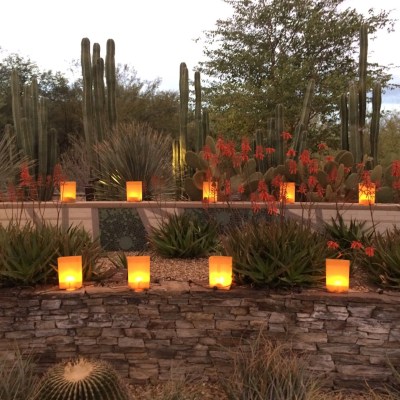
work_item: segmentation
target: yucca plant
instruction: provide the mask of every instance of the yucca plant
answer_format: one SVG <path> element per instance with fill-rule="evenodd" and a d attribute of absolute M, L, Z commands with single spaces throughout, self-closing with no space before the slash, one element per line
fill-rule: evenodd
<path fill-rule="evenodd" d="M 400 289 L 400 229 L 395 226 L 392 228 L 387 230 L 383 233 L 377 233 L 374 239 L 373 244 L 374 251 L 372 256 L 365 256 L 360 259 L 361 263 L 368 273 L 369 278 L 375 283 L 387 288 Z"/>
<path fill-rule="evenodd" d="M 175 194 L 175 185 L 172 173 L 171 154 L 171 140 L 169 136 L 153 130 L 148 124 L 132 122 L 128 124 L 120 124 L 107 139 L 96 146 L 95 152 L 99 160 L 100 170 L 94 172 L 99 180 L 96 186 L 96 198 L 108 200 L 126 200 L 126 181 L 143 181 L 144 199 L 165 199 L 172 198 Z"/>
<path fill-rule="evenodd" d="M 168 218 L 161 221 L 159 226 L 153 228 L 149 238 L 151 244 L 157 253 L 163 256 L 167 257 L 188 258 L 203 257 L 208 255 L 216 248 L 218 240 L 218 225 L 213 219 L 201 219 L 198 215 L 187 213 L 170 215 Z"/>
<path fill-rule="evenodd" d="M 309 227 L 290 219 L 275 219 L 271 221 L 246 222 L 230 230 L 222 240 L 224 253 L 233 257 L 233 268 L 236 279 L 239 283 L 250 283 L 262 286 L 275 287 L 308 286 L 321 284 L 324 279 L 325 260 L 331 251 L 327 248 L 325 238 L 317 232 L 312 231 Z"/>
<path fill-rule="evenodd" d="M 294 399 L 301 400 L 320 400 L 323 396 L 321 390 L 323 381 L 307 370 L 307 360 L 294 353 L 287 342 L 281 343 L 273 341 L 260 332 L 256 338 L 244 342 L 231 352 L 233 367 L 233 373 L 220 381 L 229 400 L 263 400 L 267 399 L 282 400 Z"/>

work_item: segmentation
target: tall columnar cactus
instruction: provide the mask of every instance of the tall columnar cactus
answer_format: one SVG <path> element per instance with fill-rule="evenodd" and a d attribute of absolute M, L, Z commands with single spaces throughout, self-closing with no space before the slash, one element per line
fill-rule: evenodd
<path fill-rule="evenodd" d="M 65 363 L 61 363 L 49 369 L 40 382 L 33 400 L 98 400 L 102 399 L 115 400 L 128 400 L 128 396 L 122 385 L 121 381 L 116 371 L 108 364 L 101 361 L 89 360 L 81 358 L 75 361 Z"/>
<path fill-rule="evenodd" d="M 106 64 L 100 55 L 100 45 L 94 42 L 93 49 L 93 55 L 91 59 L 90 50 L 90 42 L 88 38 L 83 38 L 81 42 L 81 63 L 83 83 L 83 98 L 82 102 L 84 133 L 89 150 L 88 158 L 90 165 L 99 168 L 97 164 L 93 148 L 94 144 L 102 141 L 109 131 L 117 125 L 116 101 L 115 42 L 111 39 L 107 40 Z M 104 74 L 106 78 L 107 90 L 104 85 Z M 104 117 L 107 109 L 108 118 Z"/>
<path fill-rule="evenodd" d="M 375 166 L 378 164 L 378 141 L 380 126 L 380 116 L 382 97 L 382 91 L 380 83 L 375 83 L 373 88 L 372 103 L 372 116 L 370 130 L 370 144 L 372 161 Z"/>
<path fill-rule="evenodd" d="M 300 119 L 298 124 L 296 127 L 293 142 L 293 147 L 295 151 L 299 154 L 306 148 L 307 136 L 307 130 L 309 123 L 311 112 L 311 105 L 314 93 L 315 83 L 314 79 L 310 79 L 308 83 L 305 95 L 303 100 L 303 104 Z"/>
<path fill-rule="evenodd" d="M 204 145 L 203 128 L 202 122 L 201 95 L 201 89 L 200 72 L 196 71 L 194 75 L 195 97 L 195 115 L 196 133 L 197 137 L 196 138 L 196 151 L 201 151 Z"/>
<path fill-rule="evenodd" d="M 367 82 L 367 65 L 368 43 L 368 24 L 362 24 L 360 30 L 360 41 L 359 64 L 359 82 L 358 86 L 359 94 L 359 136 L 360 150 L 362 157 L 364 154 L 364 145 L 363 140 L 365 127 L 366 113 L 366 105 L 367 101 L 366 97 L 367 87 L 366 80 Z"/>
<path fill-rule="evenodd" d="M 340 103 L 340 108 L 341 130 L 341 149 L 344 150 L 349 150 L 349 135 L 348 126 L 349 122 L 348 109 L 348 98 L 346 93 L 341 94 Z"/>
<path fill-rule="evenodd" d="M 285 159 L 284 150 L 284 142 L 282 136 L 284 129 L 284 122 L 283 111 L 284 109 L 282 104 L 277 104 L 275 110 L 275 135 L 272 148 L 273 146 L 276 150 L 276 160 L 278 164 L 283 164 Z"/>
<path fill-rule="evenodd" d="M 359 103 L 358 88 L 356 83 L 352 82 L 350 85 L 349 90 L 349 143 L 350 150 L 354 157 L 355 162 L 361 162 L 363 155 L 361 152 L 361 147 L 359 131 Z"/>
<path fill-rule="evenodd" d="M 57 133 L 55 129 L 48 129 L 47 99 L 39 97 L 37 79 L 33 78 L 31 83 L 25 86 L 23 92 L 23 97 L 21 102 L 21 92 L 19 76 L 17 71 L 13 70 L 11 76 L 11 86 L 13 115 L 16 138 L 17 148 L 32 160 L 36 160 L 36 164 L 32 172 L 35 178 L 46 182 L 47 176 L 52 175 L 57 158 Z M 42 200 L 46 200 L 52 197 L 52 189 L 48 190 L 44 190 L 39 195 Z"/>
<path fill-rule="evenodd" d="M 188 114 L 189 92 L 189 86 L 188 69 L 185 63 L 183 61 L 180 65 L 179 93 L 180 93 L 180 139 L 181 164 L 183 167 L 185 160 L 185 155 L 187 146 L 188 136 Z"/>

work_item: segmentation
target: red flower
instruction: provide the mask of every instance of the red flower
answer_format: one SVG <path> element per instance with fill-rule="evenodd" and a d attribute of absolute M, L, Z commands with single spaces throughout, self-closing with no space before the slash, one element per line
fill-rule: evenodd
<path fill-rule="evenodd" d="M 327 243 L 327 247 L 330 249 L 335 249 L 333 250 L 339 249 L 339 244 L 337 242 L 333 241 L 328 241 Z"/>
<path fill-rule="evenodd" d="M 295 160 L 289 160 L 289 173 L 292 174 L 296 174 L 297 172 L 297 164 Z"/>
<path fill-rule="evenodd" d="M 245 190 L 244 191 L 244 186 L 241 184 L 240 186 L 239 184 L 238 191 L 240 194 L 243 194 Z"/>
<path fill-rule="evenodd" d="M 318 182 L 317 178 L 314 176 L 309 176 L 308 181 L 309 188 L 310 187 L 314 187 Z"/>
<path fill-rule="evenodd" d="M 229 196 L 230 196 L 231 192 L 231 183 L 229 179 L 227 180 L 225 180 L 225 184 L 224 186 L 225 190 L 224 190 L 226 195 Z"/>
<path fill-rule="evenodd" d="M 264 158 L 264 150 L 263 146 L 259 145 L 256 146 L 255 158 L 261 160 L 265 159 Z"/>
<path fill-rule="evenodd" d="M 400 177 L 400 160 L 395 160 L 392 162 L 391 171 L 391 175 L 394 177 Z"/>
<path fill-rule="evenodd" d="M 282 137 L 284 141 L 288 141 L 288 140 L 292 139 L 292 135 L 290 133 L 286 132 L 282 132 L 281 137 Z"/>
<path fill-rule="evenodd" d="M 307 185 L 303 183 L 301 183 L 298 190 L 298 193 L 302 194 L 306 194 L 307 192 Z"/>
<path fill-rule="evenodd" d="M 33 179 L 29 172 L 29 169 L 27 165 L 26 164 L 22 166 L 20 174 L 21 186 L 26 187 L 28 187 L 32 185 L 32 181 Z"/>
<path fill-rule="evenodd" d="M 286 154 L 287 157 L 292 158 L 290 157 L 294 157 L 296 156 L 296 152 L 295 150 L 291 148 L 291 149 L 288 150 Z"/>
<path fill-rule="evenodd" d="M 351 244 L 351 249 L 362 249 L 363 247 L 362 243 L 358 241 L 352 241 Z"/>
<path fill-rule="evenodd" d="M 334 157 L 331 155 L 329 155 L 325 157 L 325 160 L 328 162 L 334 161 Z"/>
<path fill-rule="evenodd" d="M 209 161 L 211 159 L 212 155 L 211 148 L 207 145 L 206 144 L 203 148 L 203 152 L 202 155 L 204 160 Z"/>
<path fill-rule="evenodd" d="M 282 183 L 282 177 L 281 175 L 277 175 L 272 179 L 271 184 L 274 187 L 280 187 Z"/>
<path fill-rule="evenodd" d="M 307 165 L 309 164 L 311 159 L 310 158 L 310 152 L 308 150 L 304 150 L 301 154 L 299 158 L 303 165 Z"/>
<path fill-rule="evenodd" d="M 365 247 L 364 252 L 365 250 L 365 254 L 369 257 L 373 257 L 374 255 L 374 251 L 375 251 L 373 247 L 371 246 L 367 246 L 369 247 Z"/>
<path fill-rule="evenodd" d="M 309 172 L 310 174 L 314 174 L 318 172 L 318 161 L 319 160 L 314 159 L 310 160 L 308 168 L 309 168 Z"/>
<path fill-rule="evenodd" d="M 266 153 L 266 154 L 270 155 L 274 153 L 275 153 L 276 150 L 274 149 L 276 148 L 268 147 L 265 149 Z"/>
<path fill-rule="evenodd" d="M 327 150 L 328 148 L 327 144 L 322 142 L 323 143 L 319 143 L 317 146 L 319 151 Z"/>

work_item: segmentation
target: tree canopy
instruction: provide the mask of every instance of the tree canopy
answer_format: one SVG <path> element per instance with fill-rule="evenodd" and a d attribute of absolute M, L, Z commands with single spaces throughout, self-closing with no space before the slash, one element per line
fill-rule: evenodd
<path fill-rule="evenodd" d="M 217 21 L 215 29 L 204 32 L 204 53 L 206 60 L 199 64 L 200 72 L 208 78 L 205 96 L 216 130 L 225 133 L 250 135 L 257 129 L 266 128 L 277 104 L 283 104 L 285 111 L 285 129 L 292 132 L 300 117 L 304 93 L 311 78 L 315 80 L 315 91 L 312 107 L 311 121 L 320 134 L 328 132 L 336 121 L 340 95 L 348 90 L 349 83 L 357 79 L 358 69 L 359 32 L 362 23 L 368 23 L 369 37 L 382 28 L 393 30 L 394 21 L 389 18 L 390 11 L 375 12 L 371 9 L 367 18 L 352 9 L 342 7 L 343 0 L 223 0 L 232 6 L 233 14 L 229 19 Z M 391 77 L 386 67 L 376 64 L 368 64 L 368 89 L 377 79 L 386 87 Z"/>

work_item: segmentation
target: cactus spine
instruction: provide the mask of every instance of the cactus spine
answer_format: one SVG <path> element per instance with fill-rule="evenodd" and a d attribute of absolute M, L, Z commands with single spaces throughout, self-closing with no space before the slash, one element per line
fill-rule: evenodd
<path fill-rule="evenodd" d="M 116 371 L 106 362 L 83 359 L 78 360 L 66 363 L 60 363 L 49 369 L 40 382 L 39 386 L 34 396 L 34 400 L 98 400 L 102 399 L 117 400 L 128 400 L 128 396 L 123 388 L 119 377 Z"/>

